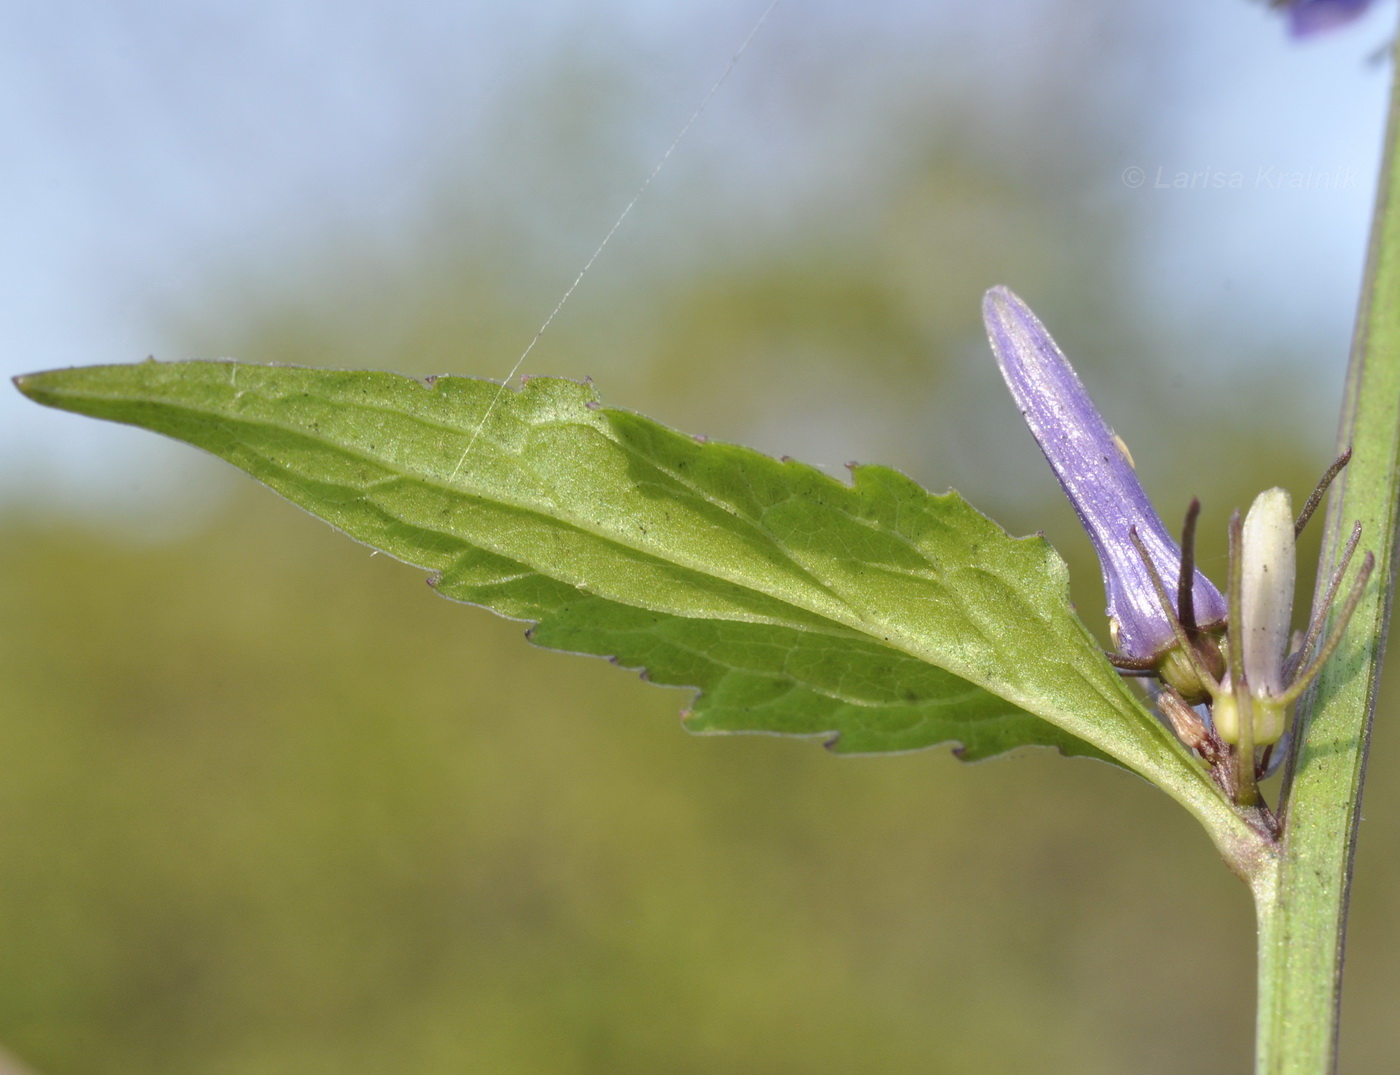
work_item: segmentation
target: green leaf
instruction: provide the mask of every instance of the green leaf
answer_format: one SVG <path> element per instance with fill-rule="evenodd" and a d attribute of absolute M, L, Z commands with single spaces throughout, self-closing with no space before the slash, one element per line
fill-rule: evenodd
<path fill-rule="evenodd" d="M 19 388 L 37 402 L 162 432 L 218 454 L 356 539 L 432 572 L 440 593 L 537 623 L 531 638 L 545 646 L 609 656 L 661 683 L 701 689 L 687 724 L 696 731 L 758 731 L 825 736 L 843 751 L 905 750 L 956 741 L 968 757 L 986 757 L 1028 743 L 1114 759 L 1169 790 L 1220 836 L 1235 815 L 1203 770 L 1123 684 L 1069 606 L 1066 566 L 1042 537 L 1013 539 L 954 493 L 931 495 L 903 475 L 879 466 L 854 467 L 849 485 L 796 462 L 774 460 L 742 447 L 698 442 L 632 413 L 601 407 L 591 386 L 563 380 L 529 379 L 519 392 L 464 377 L 421 382 L 390 374 L 203 363 L 147 364 L 46 372 L 18 379 Z"/>

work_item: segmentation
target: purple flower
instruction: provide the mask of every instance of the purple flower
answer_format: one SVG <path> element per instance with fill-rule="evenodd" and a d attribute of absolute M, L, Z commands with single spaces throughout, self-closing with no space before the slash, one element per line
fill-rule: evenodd
<path fill-rule="evenodd" d="M 1281 4 L 1276 0 L 1276 6 L 1286 6 L 1288 10 L 1291 35 L 1296 38 L 1306 37 L 1326 32 L 1344 25 L 1359 17 L 1370 5 L 1372 0 L 1285 0 Z"/>
<path fill-rule="evenodd" d="M 1177 644 L 1173 626 L 1163 609 L 1156 586 L 1130 533 L 1135 530 L 1175 606 L 1182 554 L 1145 493 L 1123 445 L 1102 418 L 1068 361 L 1031 310 L 1009 288 L 993 287 L 984 298 L 983 313 L 993 351 L 1017 405 L 1094 544 L 1101 563 L 1116 645 L 1124 656 L 1134 659 L 1156 658 Z M 1227 603 L 1212 583 L 1196 570 L 1192 590 L 1196 624 L 1204 628 L 1225 621 Z"/>

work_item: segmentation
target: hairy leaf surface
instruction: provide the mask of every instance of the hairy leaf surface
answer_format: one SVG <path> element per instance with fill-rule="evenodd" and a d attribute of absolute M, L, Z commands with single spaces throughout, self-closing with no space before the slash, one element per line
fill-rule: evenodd
<path fill-rule="evenodd" d="M 1217 794 L 1197 765 L 1122 683 L 1069 606 L 1066 566 L 1042 537 L 1014 539 L 952 492 L 934 496 L 894 470 L 856 466 L 849 485 L 808 466 L 678 434 L 636 414 L 601 406 L 591 385 L 556 379 L 527 380 L 518 392 L 487 381 L 450 377 L 423 382 L 397 375 L 197 362 L 50 371 L 17 379 L 22 392 L 47 405 L 150 429 L 204 447 L 360 541 L 429 571 L 440 593 L 534 623 L 531 639 L 547 647 L 608 656 L 660 683 L 700 690 L 685 722 L 693 731 L 768 732 L 825 737 L 839 751 L 880 752 L 954 743 L 971 759 L 1029 744 L 1115 759 L 1165 787 L 1199 814 Z"/>

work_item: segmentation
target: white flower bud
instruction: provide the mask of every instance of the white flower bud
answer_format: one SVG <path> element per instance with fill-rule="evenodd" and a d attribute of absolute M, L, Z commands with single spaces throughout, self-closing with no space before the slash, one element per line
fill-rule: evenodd
<path fill-rule="evenodd" d="M 1283 667 L 1289 645 L 1296 566 L 1294 522 L 1289 494 L 1280 487 L 1259 493 L 1244 520 L 1241 545 L 1242 569 L 1242 636 L 1244 671 L 1253 695 L 1279 697 L 1285 690 Z"/>
<path fill-rule="evenodd" d="M 1286 699 L 1285 666 L 1290 635 L 1296 567 L 1295 529 L 1289 494 L 1279 487 L 1259 493 L 1244 520 L 1240 544 L 1241 570 L 1241 623 L 1230 627 L 1240 632 L 1244 677 L 1249 693 L 1250 739 L 1256 747 L 1279 741 L 1285 728 Z M 1236 700 L 1233 674 L 1225 675 L 1213 712 L 1217 732 L 1226 742 L 1240 743 L 1241 700 Z"/>

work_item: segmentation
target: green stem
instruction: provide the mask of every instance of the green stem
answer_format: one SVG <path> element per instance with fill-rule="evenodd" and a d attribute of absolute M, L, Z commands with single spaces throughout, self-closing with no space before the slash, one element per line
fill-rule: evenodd
<path fill-rule="evenodd" d="M 1389 617 L 1396 553 L 1397 462 L 1400 458 L 1400 171 L 1396 164 L 1400 138 L 1400 82 L 1393 87 L 1384 161 L 1342 414 L 1339 447 L 1353 446 L 1353 459 L 1332 489 L 1315 600 L 1319 600 L 1356 519 L 1364 525 L 1360 549 L 1374 553 L 1377 566 L 1336 652 L 1301 705 L 1280 808 L 1283 832 L 1276 865 L 1251 876 L 1259 927 L 1259 1000 L 1256 1072 L 1272 1075 L 1322 1075 L 1335 1069 L 1344 934 L 1362 788 L 1376 694 Z"/>

